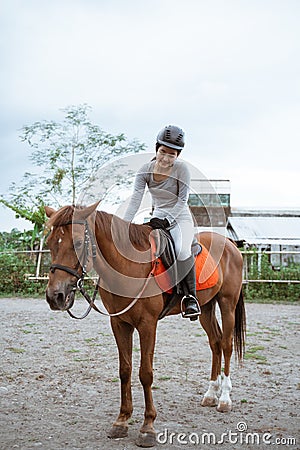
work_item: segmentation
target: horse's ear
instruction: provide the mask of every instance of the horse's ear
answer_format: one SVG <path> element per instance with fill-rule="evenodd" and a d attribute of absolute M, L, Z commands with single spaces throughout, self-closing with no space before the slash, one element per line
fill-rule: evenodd
<path fill-rule="evenodd" d="M 74 214 L 77 220 L 79 219 L 84 220 L 88 218 L 97 208 L 100 202 L 100 201 L 97 202 L 83 209 L 77 209 Z"/>
<path fill-rule="evenodd" d="M 57 211 L 52 208 L 48 206 L 45 206 L 44 210 L 45 209 L 46 216 L 49 218 L 54 214 L 57 213 L 55 212 Z"/>

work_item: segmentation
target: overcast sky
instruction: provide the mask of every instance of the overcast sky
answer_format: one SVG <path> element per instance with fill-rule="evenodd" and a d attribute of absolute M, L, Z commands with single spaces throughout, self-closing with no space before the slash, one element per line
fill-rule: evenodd
<path fill-rule="evenodd" d="M 0 126 L 1 163 L 0 193 L 5 193 L 11 182 L 20 180 L 25 171 L 34 170 L 29 161 L 31 150 L 26 144 L 20 144 L 19 131 L 22 126 L 45 119 L 62 120 L 60 108 L 87 102 L 92 108 L 91 120 L 112 134 L 124 132 L 129 139 L 136 138 L 146 143 L 149 151 L 153 150 L 156 134 L 163 126 L 171 123 L 181 126 L 186 132 L 186 147 L 181 156 L 196 166 L 209 178 L 231 179 L 231 201 L 233 206 L 276 207 L 299 207 L 300 127 L 300 0 L 294 0 L 71 0 L 0 0 L 1 91 Z M 13 221 L 13 215 L 2 207 L 0 231 L 15 226 L 23 230 L 23 221 Z"/>

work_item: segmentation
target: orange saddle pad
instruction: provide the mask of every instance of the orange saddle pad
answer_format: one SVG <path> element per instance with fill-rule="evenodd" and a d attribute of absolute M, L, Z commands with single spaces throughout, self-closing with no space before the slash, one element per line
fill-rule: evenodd
<path fill-rule="evenodd" d="M 202 290 L 210 288 L 216 285 L 218 281 L 219 277 L 217 266 L 214 260 L 206 248 L 201 244 L 202 249 L 201 253 L 197 255 L 195 259 L 196 271 L 196 290 Z M 164 292 L 172 293 L 172 282 L 170 276 L 168 272 L 164 266 L 160 258 L 156 258 L 155 255 L 154 241 L 152 241 L 152 250 L 153 260 L 155 265 L 154 272 L 154 276 L 156 281 L 158 285 L 162 290 Z"/>

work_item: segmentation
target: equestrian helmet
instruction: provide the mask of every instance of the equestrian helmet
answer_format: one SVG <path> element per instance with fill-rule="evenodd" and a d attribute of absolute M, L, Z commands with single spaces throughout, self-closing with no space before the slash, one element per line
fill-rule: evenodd
<path fill-rule="evenodd" d="M 174 125 L 168 125 L 158 133 L 157 139 L 157 143 L 176 150 L 180 152 L 183 148 L 185 143 L 184 140 L 184 131 L 180 128 Z"/>

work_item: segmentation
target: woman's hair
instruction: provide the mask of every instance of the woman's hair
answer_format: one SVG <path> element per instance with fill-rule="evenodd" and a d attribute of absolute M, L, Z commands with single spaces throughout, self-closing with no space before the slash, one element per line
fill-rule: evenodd
<path fill-rule="evenodd" d="M 160 145 L 157 141 L 155 147 L 155 152 L 156 154 L 158 150 L 161 145 L 161 143 Z M 156 160 L 156 155 L 150 160 L 152 161 Z"/>
<path fill-rule="evenodd" d="M 161 144 L 157 142 L 156 143 L 155 148 L 156 154 L 158 150 L 163 144 Z M 182 152 L 178 150 L 177 150 L 176 150 L 178 155 Z M 171 147 L 170 149 L 172 150 Z"/>

